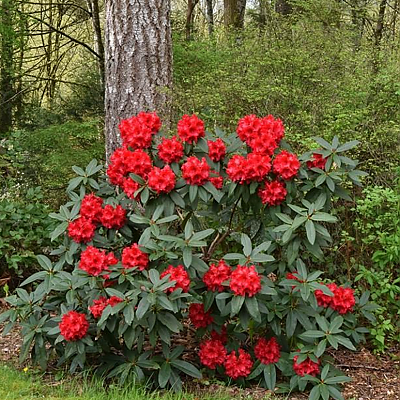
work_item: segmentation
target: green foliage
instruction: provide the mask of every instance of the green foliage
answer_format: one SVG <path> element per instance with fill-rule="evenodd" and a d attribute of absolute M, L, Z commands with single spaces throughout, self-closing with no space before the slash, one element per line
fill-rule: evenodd
<path fill-rule="evenodd" d="M 98 120 L 91 120 L 84 122 L 68 122 L 61 125 L 56 125 L 43 129 L 39 129 L 32 132 L 23 132 L 20 137 L 20 145 L 26 154 L 26 158 L 23 170 L 26 178 L 34 185 L 40 185 L 43 189 L 46 201 L 56 208 L 64 201 L 65 182 L 72 177 L 71 167 L 74 165 L 86 165 L 94 156 L 102 160 L 104 156 L 104 142 L 102 132 L 102 128 Z"/>
<path fill-rule="evenodd" d="M 213 329 L 219 332 L 226 325 L 229 340 L 226 346 L 229 353 L 244 347 L 251 355 L 258 337 L 276 337 L 282 347 L 279 363 L 264 366 L 256 359 L 249 379 L 274 391 L 277 373 L 283 382 L 279 389 L 284 392 L 312 387 L 311 399 L 326 398 L 327 393 L 340 400 L 340 385 L 348 379 L 333 367 L 325 353 L 327 349 L 343 346 L 353 351 L 367 330 L 357 325 L 357 313 L 367 316 L 373 307 L 368 302 L 368 292 L 357 298 L 356 313 L 339 314 L 331 308 L 319 307 L 314 292 L 319 289 L 329 297 L 333 294 L 321 281 L 319 271 L 307 272 L 323 259 L 323 250 L 332 242 L 327 226 L 337 220 L 332 214 L 332 197 L 349 197 L 343 186 L 346 182 L 360 184 L 359 178 L 366 174 L 356 169 L 358 164 L 345 155 L 357 142 L 341 144 L 336 136 L 331 143 L 319 138 L 315 139 L 321 147 L 319 151 L 327 160 L 324 169 L 305 167 L 313 153 L 306 153 L 300 158 L 303 165 L 295 179 L 286 182 L 287 198 L 279 207 L 264 206 L 257 194 L 258 182 L 240 185 L 227 179 L 225 162 L 217 163 L 209 160 L 207 141 L 201 138 L 196 145 L 185 145 L 185 156 L 207 157 L 208 163 L 227 180 L 222 190 L 218 190 L 209 182 L 199 186 L 188 185 L 180 175 L 179 164 L 171 164 L 178 178 L 175 188 L 168 194 L 159 194 L 137 175 L 130 176 L 140 184 L 136 194 L 141 202 L 134 201 L 103 179 L 95 180 L 101 168 L 94 159 L 85 170 L 74 167 L 77 177 L 71 180 L 68 189 L 70 201 L 52 216 L 60 222 L 52 237 L 56 238 L 66 231 L 69 222 L 78 218 L 82 200 L 88 191 L 94 189 L 106 204 L 121 204 L 127 211 L 127 223 L 118 231 L 98 225 L 93 239 L 87 244 L 73 242 L 66 234 L 63 244 L 51 254 L 60 257 L 55 263 L 45 256 L 37 256 L 41 270 L 23 282 L 22 286 L 34 285 L 31 294 L 22 287 L 7 299 L 12 308 L 1 316 L 0 320 L 7 320 L 6 333 L 18 320 L 22 323 L 24 340 L 20 355 L 21 362 L 31 353 L 34 361 L 45 369 L 49 358 L 55 355 L 60 364 L 69 363 L 71 373 L 94 361 L 100 372 L 122 380 L 150 381 L 162 388 L 181 389 L 181 374 L 200 379 L 202 374 L 193 361 L 184 355 L 185 348 L 177 342 L 176 335 L 183 332 L 190 305 L 199 302 L 214 317 L 211 325 L 198 330 L 197 337 L 207 337 Z M 91 276 L 78 267 L 82 253 L 89 245 L 113 251 L 118 256 L 135 241 L 149 257 L 149 266 L 141 272 L 136 268 L 128 269 L 120 262 L 107 268 L 108 279 L 114 283 L 110 288 L 102 276 Z M 261 287 L 251 295 L 239 295 L 226 281 L 222 292 L 206 290 L 202 278 L 210 265 L 222 257 L 228 263 L 254 268 Z M 85 314 L 90 323 L 88 334 L 78 340 L 65 340 L 59 325 L 63 315 L 74 309 Z M 296 355 L 298 364 L 308 359 L 322 362 L 321 378 L 295 375 L 292 361 Z M 175 287 L 176 282 L 161 274 L 170 265 L 183 265 L 191 280 L 190 290 Z M 89 314 L 89 307 L 101 296 L 121 298 L 119 304 L 106 306 L 98 320 Z M 247 147 L 234 137 L 217 130 L 227 144 L 227 155 L 247 154 Z M 154 148 L 149 150 L 155 165 L 161 165 Z M 226 379 L 223 369 L 207 373 Z M 286 273 L 292 270 L 295 278 L 287 278 Z M 281 141 L 282 148 L 289 149 L 288 143 Z"/>

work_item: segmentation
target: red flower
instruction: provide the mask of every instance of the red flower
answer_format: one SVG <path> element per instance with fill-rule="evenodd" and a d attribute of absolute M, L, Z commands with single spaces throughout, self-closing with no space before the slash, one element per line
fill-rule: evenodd
<path fill-rule="evenodd" d="M 224 260 L 220 260 L 218 264 L 211 264 L 209 270 L 205 273 L 203 277 L 203 281 L 206 285 L 208 290 L 222 292 L 225 288 L 222 283 L 229 280 L 232 272 L 230 266 L 226 264 Z"/>
<path fill-rule="evenodd" d="M 223 177 L 221 176 L 218 176 L 214 177 L 210 177 L 209 180 L 214 186 L 215 188 L 219 190 L 222 189 L 223 185 Z"/>
<path fill-rule="evenodd" d="M 268 116 L 261 119 L 261 123 L 260 132 L 264 132 L 268 131 L 271 137 L 273 137 L 275 141 L 279 144 L 279 142 L 283 139 L 284 135 L 284 127 L 283 122 L 279 119 L 275 119 L 272 115 L 268 115 Z"/>
<path fill-rule="evenodd" d="M 100 250 L 92 246 L 88 246 L 81 254 L 81 256 L 79 264 L 79 268 L 85 271 L 90 275 L 94 276 L 98 276 L 108 269 L 110 265 L 115 265 L 118 261 L 112 252 L 107 254 L 105 250 Z"/>
<path fill-rule="evenodd" d="M 120 298 L 116 296 L 112 296 L 112 298 L 111 296 L 109 300 L 108 298 L 108 304 L 112 307 L 113 307 L 118 304 L 122 302 L 123 300 Z"/>
<path fill-rule="evenodd" d="M 133 152 L 129 151 L 130 150 L 125 149 L 123 155 L 123 159 L 125 167 L 125 174 L 133 173 L 143 178 L 143 179 L 147 179 L 148 174 L 152 168 L 152 164 L 150 156 L 145 152 L 141 150 L 137 150 Z"/>
<path fill-rule="evenodd" d="M 182 159 L 184 153 L 184 149 L 182 143 L 175 137 L 169 139 L 164 138 L 161 143 L 158 147 L 158 155 L 160 159 L 164 162 L 168 164 L 178 162 Z"/>
<path fill-rule="evenodd" d="M 259 118 L 258 119 L 256 115 L 248 115 L 239 120 L 237 129 L 237 133 L 239 137 L 243 142 L 247 142 L 251 139 L 255 137 L 261 125 L 261 122 Z"/>
<path fill-rule="evenodd" d="M 178 123 L 178 134 L 181 140 L 190 144 L 195 143 L 201 138 L 205 136 L 204 122 L 195 115 L 194 114 L 191 116 L 185 114 Z"/>
<path fill-rule="evenodd" d="M 176 181 L 176 177 L 174 173 L 171 168 L 167 165 L 162 169 L 155 167 L 153 169 L 149 174 L 148 186 L 150 188 L 158 193 L 169 193 L 174 189 Z"/>
<path fill-rule="evenodd" d="M 100 318 L 104 310 L 107 306 L 108 305 L 108 301 L 106 297 L 102 296 L 98 299 L 93 301 L 93 304 L 89 309 L 95 319 Z"/>
<path fill-rule="evenodd" d="M 187 158 L 186 162 L 181 166 L 182 173 L 182 177 L 186 180 L 187 184 L 201 186 L 205 184 L 209 179 L 210 172 L 210 168 L 206 161 L 205 157 L 200 160 L 193 156 Z"/>
<path fill-rule="evenodd" d="M 194 303 L 192 303 L 189 308 L 189 317 L 193 325 L 197 328 L 205 328 L 209 325 L 214 321 L 213 317 L 212 317 L 210 312 L 211 311 L 205 312 L 204 308 L 204 304 Z"/>
<path fill-rule="evenodd" d="M 158 116 L 154 113 L 146 113 L 142 112 L 136 116 L 122 121 L 119 126 L 121 137 L 125 145 L 126 145 L 135 149 L 141 149 L 151 147 L 152 136 L 158 132 L 161 126 L 161 122 Z"/>
<path fill-rule="evenodd" d="M 259 132 L 257 137 L 248 140 L 248 144 L 254 153 L 264 155 L 272 156 L 278 147 L 278 145 L 274 137 L 271 136 L 269 132 Z"/>
<path fill-rule="evenodd" d="M 225 365 L 226 374 L 233 379 L 236 379 L 240 377 L 246 377 L 250 374 L 253 363 L 250 355 L 242 349 L 239 349 L 239 355 L 238 357 L 235 351 L 231 352 L 226 358 Z"/>
<path fill-rule="evenodd" d="M 318 359 L 318 363 L 314 362 L 309 358 L 308 358 L 304 361 L 298 364 L 297 363 L 298 356 L 295 356 L 293 362 L 293 368 L 295 373 L 300 376 L 310 375 L 315 377 L 315 376 L 319 374 L 320 370 L 319 368 L 320 362 Z"/>
<path fill-rule="evenodd" d="M 275 206 L 279 205 L 286 199 L 287 191 L 284 183 L 279 181 L 274 181 L 270 182 L 266 182 L 264 188 L 259 188 L 258 192 L 258 196 L 259 196 L 263 204 L 267 204 L 271 206 Z"/>
<path fill-rule="evenodd" d="M 280 152 L 275 158 L 273 162 L 273 172 L 281 177 L 285 180 L 289 180 L 296 176 L 300 167 L 300 163 L 296 155 L 285 151 Z"/>
<path fill-rule="evenodd" d="M 75 311 L 70 311 L 63 315 L 61 321 L 59 325 L 61 335 L 64 337 L 66 341 L 76 341 L 82 339 L 87 333 L 89 328 L 89 324 L 86 318 L 85 314 L 79 313 Z"/>
<path fill-rule="evenodd" d="M 209 156 L 212 161 L 217 162 L 221 161 L 225 156 L 226 154 L 226 147 L 223 141 L 219 138 L 215 141 L 207 140 L 209 151 Z"/>
<path fill-rule="evenodd" d="M 126 210 L 122 206 L 118 205 L 114 208 L 114 207 L 110 205 L 106 205 L 103 210 L 101 217 L 101 222 L 103 226 L 109 229 L 119 229 L 123 227 L 126 221 Z"/>
<path fill-rule="evenodd" d="M 221 341 L 212 339 L 203 341 L 200 345 L 199 357 L 202 364 L 211 369 L 215 369 L 219 365 L 223 365 L 226 359 L 227 352 Z"/>
<path fill-rule="evenodd" d="M 96 227 L 91 220 L 83 217 L 80 217 L 75 220 L 69 223 L 68 228 L 68 236 L 78 243 L 86 243 L 92 240 L 95 234 Z"/>
<path fill-rule="evenodd" d="M 352 311 L 355 304 L 354 290 L 350 288 L 336 287 L 334 293 L 330 307 L 342 315 Z"/>
<path fill-rule="evenodd" d="M 119 128 L 122 140 L 124 144 L 134 149 L 142 149 L 150 147 L 152 142 L 152 132 L 150 128 L 145 125 L 142 125 L 136 117 L 132 117 L 132 118 L 121 121 Z"/>
<path fill-rule="evenodd" d="M 269 340 L 262 338 L 258 341 L 254 348 L 254 352 L 256 357 L 264 364 L 269 365 L 267 364 L 272 364 L 278 362 L 280 358 L 280 346 L 277 341 L 275 337 L 274 337 Z"/>
<path fill-rule="evenodd" d="M 170 265 L 168 267 L 160 276 L 162 278 L 170 274 L 169 281 L 176 281 L 175 286 L 171 287 L 166 290 L 167 293 L 171 293 L 181 287 L 184 293 L 189 291 L 190 283 L 189 275 L 182 265 L 178 265 L 177 267 Z"/>
<path fill-rule="evenodd" d="M 254 266 L 243 266 L 239 265 L 231 274 L 230 287 L 234 294 L 240 296 L 246 296 L 252 297 L 261 290 L 261 280 L 260 276 L 256 270 Z"/>
<path fill-rule="evenodd" d="M 229 160 L 226 171 L 230 179 L 234 182 L 236 182 L 243 183 L 245 179 L 245 167 L 247 163 L 247 162 L 246 158 L 240 155 L 235 155 Z"/>
<path fill-rule="evenodd" d="M 140 189 L 140 185 L 135 181 L 132 178 L 128 177 L 129 178 L 125 178 L 123 181 L 122 187 L 128 198 L 138 200 L 138 195 L 135 199 L 135 193 Z"/>
<path fill-rule="evenodd" d="M 271 169 L 271 160 L 269 156 L 259 155 L 261 154 L 250 153 L 247 157 L 247 162 L 245 165 L 245 177 L 246 183 L 250 183 L 254 181 L 259 182 L 265 179 L 265 178 Z"/>
<path fill-rule="evenodd" d="M 221 331 L 219 334 L 217 331 L 213 330 L 211 332 L 211 337 L 212 339 L 221 341 L 221 343 L 226 344 L 228 340 L 227 329 L 225 325 L 223 325 L 221 329 Z"/>
<path fill-rule="evenodd" d="M 141 251 L 138 245 L 136 243 L 131 246 L 124 248 L 122 252 L 122 264 L 124 268 L 129 269 L 133 268 L 137 268 L 141 271 L 147 268 L 149 263 L 149 259 L 148 254 Z"/>
<path fill-rule="evenodd" d="M 124 163 L 124 154 L 125 150 L 119 147 L 111 156 L 109 165 L 107 169 L 107 174 L 110 180 L 113 185 L 123 185 L 124 176 L 126 175 L 126 167 Z"/>
<path fill-rule="evenodd" d="M 318 304 L 318 306 L 325 307 L 325 308 L 330 306 L 332 302 L 334 294 L 335 294 L 337 287 L 338 286 L 334 283 L 326 285 L 333 294 L 333 296 L 326 295 L 322 290 L 316 290 L 314 293 L 315 296 Z"/>
<path fill-rule="evenodd" d="M 327 158 L 324 158 L 322 154 L 314 153 L 313 154 L 313 159 L 309 161 L 307 161 L 307 164 L 308 168 L 318 168 L 324 170 L 327 160 Z"/>
<path fill-rule="evenodd" d="M 103 200 L 99 197 L 97 197 L 92 193 L 88 195 L 85 195 L 82 201 L 80 211 L 80 215 L 85 218 L 94 222 L 99 222 L 101 217 Z"/>

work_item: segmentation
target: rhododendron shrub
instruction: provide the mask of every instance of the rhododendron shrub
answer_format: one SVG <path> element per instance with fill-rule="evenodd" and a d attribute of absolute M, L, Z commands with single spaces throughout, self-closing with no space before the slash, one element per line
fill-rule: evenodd
<path fill-rule="evenodd" d="M 29 354 L 44 369 L 50 359 L 69 364 L 71 371 L 93 364 L 110 377 L 156 381 L 158 386 L 179 389 L 184 374 L 198 379 L 207 375 L 244 385 L 253 382 L 273 390 L 287 391 L 311 389 L 312 398 L 340 398 L 340 386 L 347 378 L 333 366 L 326 352 L 341 346 L 351 349 L 363 338 L 364 329 L 357 326 L 357 315 L 371 311 L 367 292 L 359 299 L 340 276 L 336 282 L 325 280 L 317 267 L 323 264 L 324 250 L 332 242 L 328 227 L 337 220 L 331 211 L 334 198 L 350 199 L 346 189 L 363 175 L 346 153 L 356 142 L 340 144 L 336 137 L 331 144 L 317 137 L 318 148 L 298 157 L 285 140 L 283 122 L 271 116 L 261 118 L 251 115 L 239 120 L 236 134 L 226 135 L 219 130 L 217 137 L 206 132 L 203 122 L 195 115 L 182 117 L 174 137 L 164 137 L 160 132 L 161 122 L 155 113 L 142 113 L 120 123 L 122 146 L 111 157 L 104 176 L 102 166 L 93 160 L 85 170 L 74 166 L 77 175 L 68 186 L 70 201 L 52 216 L 61 222 L 51 237 L 63 237 L 63 242 L 49 257 L 37 256 L 41 270 L 28 278 L 8 301 L 12 307 L 0 319 L 9 321 L 6 332 L 18 321 L 22 322 L 24 342 L 21 351 L 22 361 Z"/>

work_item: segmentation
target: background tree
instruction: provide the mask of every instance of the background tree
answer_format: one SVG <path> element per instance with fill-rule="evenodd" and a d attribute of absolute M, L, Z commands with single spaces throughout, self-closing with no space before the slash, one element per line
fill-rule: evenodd
<path fill-rule="evenodd" d="M 106 155 L 107 160 L 111 154 L 120 144 L 118 126 L 121 119 L 129 117 L 143 111 L 156 111 L 166 119 L 168 115 L 168 96 L 167 91 L 172 85 L 172 51 L 170 19 L 170 1 L 160 0 L 137 0 L 133 1 L 121 0 L 106 0 L 106 72 L 105 117 Z"/>
<path fill-rule="evenodd" d="M 224 0 L 224 23 L 226 27 L 232 27 L 238 29 L 242 29 L 244 26 L 244 21 L 246 6 L 246 0 Z"/>

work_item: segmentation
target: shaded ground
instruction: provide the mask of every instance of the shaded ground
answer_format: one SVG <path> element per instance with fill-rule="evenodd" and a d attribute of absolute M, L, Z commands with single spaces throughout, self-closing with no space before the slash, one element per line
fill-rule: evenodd
<path fill-rule="evenodd" d="M 369 350 L 365 348 L 358 352 L 340 351 L 330 353 L 336 361 L 336 366 L 343 370 L 346 374 L 352 378 L 351 382 L 345 385 L 343 393 L 346 400 L 400 400 L 400 350 L 389 355 L 377 356 L 373 355 Z M 18 355 L 21 344 L 21 339 L 19 329 L 13 329 L 10 334 L 4 337 L 0 334 L 0 362 L 13 363 L 15 366 L 18 362 Z M 233 386 L 228 388 L 223 387 L 223 391 L 235 399 L 265 399 L 269 392 L 264 389 L 255 387 L 248 389 L 241 389 Z M 195 385 L 194 390 L 201 392 L 216 392 L 221 391 L 221 386 L 214 384 L 208 385 Z M 297 394 L 290 397 L 293 400 L 300 400 L 307 399 L 308 395 Z M 0 324 L 0 333 L 4 329 Z"/>

